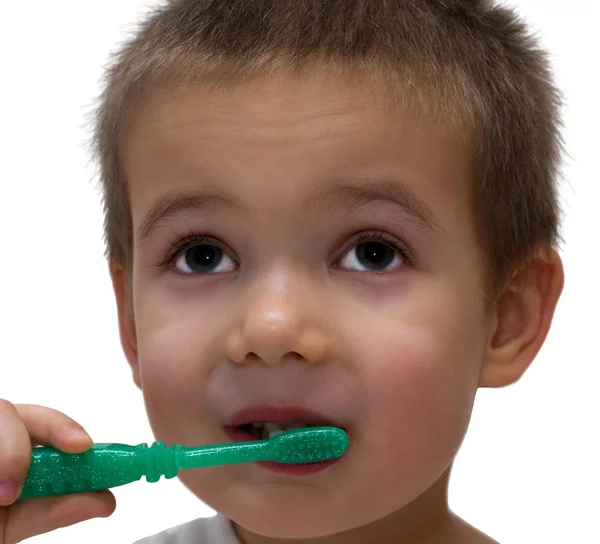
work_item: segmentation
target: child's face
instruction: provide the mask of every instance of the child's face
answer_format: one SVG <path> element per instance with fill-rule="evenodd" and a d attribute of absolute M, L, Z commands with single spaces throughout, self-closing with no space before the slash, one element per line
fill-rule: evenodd
<path fill-rule="evenodd" d="M 270 536 L 303 538 L 348 530 L 388 516 L 419 497 L 447 472 L 467 429 L 489 333 L 482 295 L 482 277 L 469 197 L 469 164 L 464 146 L 452 131 L 422 130 L 405 113 L 382 108 L 363 85 L 314 75 L 283 80 L 267 79 L 216 92 L 200 87 L 155 96 L 135 121 L 124 142 L 124 163 L 130 189 L 134 233 L 133 304 L 135 323 L 129 355 L 137 384 L 142 387 L 151 425 L 158 440 L 189 445 L 229 442 L 234 434 L 226 428 L 239 411 L 255 406 L 298 407 L 317 413 L 329 423 L 348 429 L 351 448 L 341 461 L 308 476 L 277 474 L 253 463 L 181 472 L 181 480 L 201 499 L 248 530 Z M 145 220 L 158 201 L 182 198 L 150 229 Z M 163 264 L 177 243 L 193 233 L 199 237 L 167 264 Z M 390 186 L 395 188 L 399 204 L 388 199 Z M 409 259 L 389 244 L 407 248 Z"/>

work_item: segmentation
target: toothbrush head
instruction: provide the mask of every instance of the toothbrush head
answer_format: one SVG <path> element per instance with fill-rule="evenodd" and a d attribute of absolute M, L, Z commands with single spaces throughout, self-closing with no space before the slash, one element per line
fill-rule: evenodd
<path fill-rule="evenodd" d="M 342 456 L 348 450 L 349 440 L 348 436 L 343 429 L 332 427 L 309 427 L 282 432 L 268 440 L 270 460 L 281 463 L 295 464 L 321 462 Z"/>

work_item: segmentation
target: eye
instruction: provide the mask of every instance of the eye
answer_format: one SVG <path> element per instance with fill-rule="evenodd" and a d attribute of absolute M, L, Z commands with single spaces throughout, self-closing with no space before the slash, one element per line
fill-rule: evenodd
<path fill-rule="evenodd" d="M 235 269 L 236 264 L 229 256 L 224 246 L 213 239 L 202 236 L 191 236 L 185 240 L 176 247 L 175 255 L 171 258 L 176 269 L 184 274 L 212 274 L 231 271 Z"/>
<path fill-rule="evenodd" d="M 174 266 L 179 270 L 187 274 L 210 274 L 220 272 L 225 272 L 235 268 L 235 263 L 233 263 L 227 254 L 219 247 L 212 245 L 205 244 L 192 247 L 183 251 L 181 255 L 175 260 Z"/>
<path fill-rule="evenodd" d="M 385 234 L 379 232 L 377 233 L 363 233 L 354 241 L 352 247 L 339 262 L 341 267 L 361 272 L 382 273 L 389 273 L 412 263 L 408 251 L 396 241 L 386 236 Z"/>

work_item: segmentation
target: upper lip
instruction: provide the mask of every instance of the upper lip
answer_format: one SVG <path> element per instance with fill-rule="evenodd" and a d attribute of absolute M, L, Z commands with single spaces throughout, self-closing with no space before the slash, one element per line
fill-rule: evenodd
<path fill-rule="evenodd" d="M 231 427 L 237 427 L 256 422 L 266 422 L 283 425 L 298 423 L 317 426 L 341 426 L 336 424 L 326 417 L 312 410 L 300 406 L 288 405 L 268 405 L 264 404 L 245 408 L 233 414 L 226 422 L 226 426 Z"/>

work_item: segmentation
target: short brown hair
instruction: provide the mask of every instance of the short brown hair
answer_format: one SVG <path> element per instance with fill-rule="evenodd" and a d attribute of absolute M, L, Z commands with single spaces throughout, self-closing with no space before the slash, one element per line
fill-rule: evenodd
<path fill-rule="evenodd" d="M 230 85 L 275 69 L 293 73 L 308 65 L 319 65 L 326 69 L 382 75 L 395 97 L 415 104 L 432 119 L 450 122 L 468 131 L 473 168 L 473 212 L 486 270 L 487 296 L 494 299 L 516 265 L 527 263 L 536 245 L 556 246 L 560 240 L 557 178 L 562 148 L 560 133 L 560 95 L 553 82 L 547 57 L 522 20 L 510 9 L 485 0 L 168 0 L 153 10 L 116 54 L 106 73 L 106 84 L 94 119 L 93 150 L 99 165 L 105 217 L 105 238 L 109 263 L 129 269 L 133 251 L 133 235 L 127 183 L 120 160 L 120 146 L 124 129 L 145 96 L 169 85 L 199 82 Z"/>

